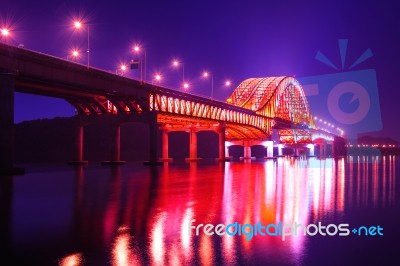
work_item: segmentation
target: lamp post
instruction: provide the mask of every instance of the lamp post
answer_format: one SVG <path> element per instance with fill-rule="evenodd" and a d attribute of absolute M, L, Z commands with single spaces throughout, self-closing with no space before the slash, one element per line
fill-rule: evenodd
<path fill-rule="evenodd" d="M 141 50 L 145 51 L 144 52 L 144 72 L 143 70 L 142 63 L 142 59 L 140 62 L 141 82 L 146 81 L 146 63 L 147 59 L 146 58 L 147 56 L 146 49 L 141 47 L 142 46 L 136 45 L 135 44 L 134 48 L 133 48 L 136 53 L 140 53 Z"/>
<path fill-rule="evenodd" d="M 214 97 L 213 95 L 214 93 L 213 78 L 213 77 L 212 73 L 210 73 L 206 71 L 204 73 L 203 71 L 203 76 L 204 78 L 208 78 L 210 75 L 211 79 L 211 99 L 215 98 Z"/>
<path fill-rule="evenodd" d="M 84 25 L 86 25 L 87 35 L 87 66 L 89 69 L 90 63 L 90 29 L 89 24 L 84 24 L 80 21 L 74 21 L 74 25 L 75 29 L 80 30 L 82 29 Z"/>

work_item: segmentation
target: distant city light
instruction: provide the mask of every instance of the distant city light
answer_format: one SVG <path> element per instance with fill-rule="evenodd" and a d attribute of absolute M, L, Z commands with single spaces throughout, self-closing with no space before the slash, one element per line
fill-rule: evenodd
<path fill-rule="evenodd" d="M 188 89 L 189 88 L 189 84 L 188 83 L 184 83 L 183 85 L 184 89 Z"/>
<path fill-rule="evenodd" d="M 229 80 L 225 82 L 226 87 L 227 86 L 230 86 L 231 84 L 231 80 L 230 82 Z"/>
<path fill-rule="evenodd" d="M 125 64 L 121 64 L 120 67 L 120 68 L 122 71 L 126 71 L 127 70 L 127 66 Z"/>
<path fill-rule="evenodd" d="M 135 52 L 139 52 L 140 51 L 140 47 L 141 46 L 135 45 L 133 49 L 134 49 Z"/>
<path fill-rule="evenodd" d="M 156 73 L 155 78 L 157 81 L 161 80 L 161 75 L 157 74 Z"/>
<path fill-rule="evenodd" d="M 179 67 L 179 61 L 175 60 L 173 62 L 173 66 L 177 67 L 178 65 Z"/>
<path fill-rule="evenodd" d="M 209 74 L 206 70 L 203 74 L 204 77 L 208 77 L 209 75 Z"/>

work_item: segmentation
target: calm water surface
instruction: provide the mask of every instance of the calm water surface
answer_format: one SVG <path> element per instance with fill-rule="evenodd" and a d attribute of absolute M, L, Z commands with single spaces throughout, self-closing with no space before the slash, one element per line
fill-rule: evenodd
<path fill-rule="evenodd" d="M 76 168 L 63 165 L 27 166 L 27 175 L 1 179 L 1 235 L 3 259 L 0 265 L 400 265 L 400 159 L 394 156 L 374 157 L 360 157 L 320 160 L 316 158 L 304 159 L 280 158 L 276 160 L 220 163 L 208 162 L 172 164 L 151 168 L 132 163 L 119 167 L 111 168 L 95 164 Z M 197 236 L 188 234 L 189 222 L 195 218 L 194 225 L 210 223 L 214 225 L 235 223 L 248 224 L 290 224 L 295 222 L 306 225 L 319 223 L 323 225 L 347 223 L 350 229 L 366 226 L 379 226 L 383 228 L 383 236 L 359 236 L 351 232 L 349 236 L 304 236 L 301 232 L 296 236 L 287 236 L 284 242 L 280 236 L 255 236 L 250 240 L 246 240 L 246 236 L 208 236 L 202 233 Z M 6 264 L 5 259 L 12 261 Z"/>

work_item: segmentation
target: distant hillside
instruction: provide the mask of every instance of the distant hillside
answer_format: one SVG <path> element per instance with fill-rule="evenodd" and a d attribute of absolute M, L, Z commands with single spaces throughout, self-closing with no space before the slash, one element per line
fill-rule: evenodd
<path fill-rule="evenodd" d="M 400 146 L 400 142 L 394 140 L 390 138 L 384 137 L 383 137 L 364 136 L 358 138 L 358 144 L 375 145 L 375 144 L 382 145 L 393 145 Z"/>
<path fill-rule="evenodd" d="M 363 136 L 358 138 L 358 143 L 356 144 L 348 145 L 348 155 L 366 155 L 368 154 L 373 155 L 396 155 L 400 154 L 400 143 L 390 138 L 384 137 Z"/>

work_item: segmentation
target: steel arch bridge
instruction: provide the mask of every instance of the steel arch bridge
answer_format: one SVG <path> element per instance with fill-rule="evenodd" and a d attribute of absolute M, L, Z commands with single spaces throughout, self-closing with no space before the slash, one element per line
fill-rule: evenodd
<path fill-rule="evenodd" d="M 81 115 L 94 116 L 104 114 L 123 114 L 127 115 L 153 112 L 157 112 L 157 121 L 160 125 L 178 129 L 191 127 L 206 129 L 219 127 L 222 122 L 225 126 L 227 140 L 264 140 L 270 138 L 274 129 L 278 131 L 281 143 L 312 143 L 311 131 L 316 129 L 305 94 L 298 81 L 290 76 L 255 78 L 247 79 L 240 84 L 228 98 L 225 103 L 156 86 L 149 88 L 149 96 L 140 99 L 126 95 L 110 95 L 98 96 L 90 99 L 86 98 L 71 98 L 67 99 L 78 111 Z"/>
<path fill-rule="evenodd" d="M 281 76 L 279 77 L 251 78 L 243 81 L 233 92 L 227 99 L 227 103 L 240 107 L 251 110 L 257 114 L 267 118 L 266 132 L 268 136 L 271 136 L 272 129 L 277 129 L 280 137 L 280 141 L 284 143 L 298 143 L 311 142 L 311 130 L 315 130 L 316 128 L 306 97 L 302 88 L 298 81 L 293 76 Z"/>
<path fill-rule="evenodd" d="M 290 76 L 245 79 L 225 101 L 219 101 L 128 78 L 109 71 L 98 69 L 34 51 L 0 43 L 0 121 L 0 148 L 5 156 L 0 156 L 0 172 L 9 173 L 14 172 L 12 155 L 15 151 L 13 142 L 14 134 L 14 92 L 20 92 L 64 99 L 76 108 L 77 114 L 74 118 L 77 127 L 74 145 L 76 149 L 75 162 L 83 163 L 83 127 L 92 123 L 111 122 L 114 132 L 114 139 L 112 144 L 112 162 L 120 163 L 120 126 L 125 123 L 134 122 L 143 122 L 149 125 L 149 162 L 158 163 L 157 135 L 161 128 L 163 136 L 163 142 L 167 143 L 169 131 L 185 131 L 190 133 L 191 158 L 196 158 L 196 133 L 200 131 L 215 131 L 219 136 L 219 157 L 224 160 L 224 140 L 241 142 L 245 145 L 271 140 L 274 132 L 278 132 L 281 143 L 296 144 L 311 143 L 317 138 L 331 141 L 337 136 L 315 126 L 304 91 L 297 80 Z"/>

